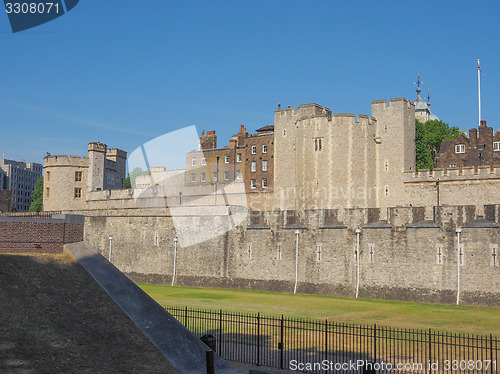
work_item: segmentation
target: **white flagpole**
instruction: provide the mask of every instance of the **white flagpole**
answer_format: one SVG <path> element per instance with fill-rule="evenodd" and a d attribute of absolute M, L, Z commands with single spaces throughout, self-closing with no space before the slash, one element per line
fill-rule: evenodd
<path fill-rule="evenodd" d="M 478 92 L 479 110 L 479 121 L 478 126 L 480 126 L 481 122 L 481 97 L 480 80 L 480 60 L 478 59 Z"/>

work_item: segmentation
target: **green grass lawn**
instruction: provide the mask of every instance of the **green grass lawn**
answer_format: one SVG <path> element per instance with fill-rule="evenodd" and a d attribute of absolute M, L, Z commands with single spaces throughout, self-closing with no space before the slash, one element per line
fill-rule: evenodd
<path fill-rule="evenodd" d="M 381 300 L 359 299 L 299 294 L 298 295 L 269 292 L 225 289 L 178 287 L 144 284 L 138 284 L 142 289 L 163 306 L 186 306 L 194 308 L 221 309 L 228 311 L 263 314 L 277 316 L 283 315 L 290 318 L 326 319 L 330 321 L 361 324 L 374 324 L 393 327 L 426 329 L 431 328 L 436 330 L 500 336 L 500 309 L 496 308 L 460 306 L 437 304 L 402 302 Z"/>

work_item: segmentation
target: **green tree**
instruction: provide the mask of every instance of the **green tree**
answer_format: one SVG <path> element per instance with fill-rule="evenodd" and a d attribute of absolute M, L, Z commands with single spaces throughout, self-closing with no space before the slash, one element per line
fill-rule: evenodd
<path fill-rule="evenodd" d="M 43 176 L 37 180 L 37 181 L 32 192 L 32 197 L 33 199 L 31 205 L 30 203 L 29 211 L 32 212 L 39 212 L 43 210 L 43 187 L 44 183 Z"/>
<path fill-rule="evenodd" d="M 416 169 L 433 169 L 435 165 L 435 157 L 439 150 L 443 141 L 443 140 L 456 138 L 459 134 L 459 129 L 455 126 L 451 126 L 439 120 L 430 120 L 423 123 L 416 119 L 415 122 L 415 136 L 416 158 Z"/>
<path fill-rule="evenodd" d="M 129 189 L 132 188 L 131 181 L 131 179 L 130 174 L 128 174 L 125 180 L 125 188 Z"/>

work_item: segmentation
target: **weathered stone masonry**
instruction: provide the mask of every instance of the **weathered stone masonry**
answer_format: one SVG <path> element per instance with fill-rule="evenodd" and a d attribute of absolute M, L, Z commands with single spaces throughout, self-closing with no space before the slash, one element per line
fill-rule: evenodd
<path fill-rule="evenodd" d="M 380 209 L 347 209 L 343 210 L 254 212 L 249 215 L 246 223 L 212 240 L 185 248 L 178 248 L 176 284 L 187 286 L 224 287 L 292 292 L 295 278 L 295 229 L 300 231 L 299 244 L 298 292 L 354 297 L 356 284 L 356 228 L 361 228 L 360 245 L 360 297 L 432 302 L 454 303 L 456 299 L 457 279 L 457 243 L 456 226 L 462 227 L 461 300 L 463 304 L 500 306 L 500 268 L 497 254 L 500 241 L 499 205 L 484 206 L 485 219 L 476 220 L 476 206 L 451 206 L 441 207 L 435 211 L 435 221 L 424 220 L 426 213 L 424 208 L 407 207 L 388 209 L 388 222 L 379 221 Z M 175 232 L 171 216 L 146 210 L 129 209 L 110 212 L 101 216 L 89 216 L 85 218 L 85 240 L 108 256 L 109 236 L 113 237 L 112 263 L 136 281 L 170 284 L 172 278 Z M 228 217 L 207 216 L 196 218 L 194 223 L 207 230 Z M 155 246 L 155 234 L 159 240 Z"/>

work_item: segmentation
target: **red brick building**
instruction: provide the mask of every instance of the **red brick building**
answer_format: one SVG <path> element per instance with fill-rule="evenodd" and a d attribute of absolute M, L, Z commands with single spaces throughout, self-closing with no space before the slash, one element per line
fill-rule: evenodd
<path fill-rule="evenodd" d="M 459 168 L 463 167 L 494 166 L 500 165 L 500 130 L 494 134 L 493 128 L 487 126 L 486 121 L 482 120 L 480 124 L 479 128 L 470 129 L 468 138 L 463 132 L 456 139 L 443 141 L 439 152 L 436 156 L 436 166 L 439 168 Z"/>
<path fill-rule="evenodd" d="M 232 136 L 228 146 L 217 148 L 217 137 L 214 131 L 203 132 L 200 138 L 200 149 L 187 153 L 186 159 L 185 187 L 215 184 L 221 185 L 236 182 L 244 183 L 246 192 L 262 192 L 272 190 L 274 179 L 274 125 L 269 125 L 258 129 L 256 134 L 250 135 L 241 124 L 239 133 Z"/>

